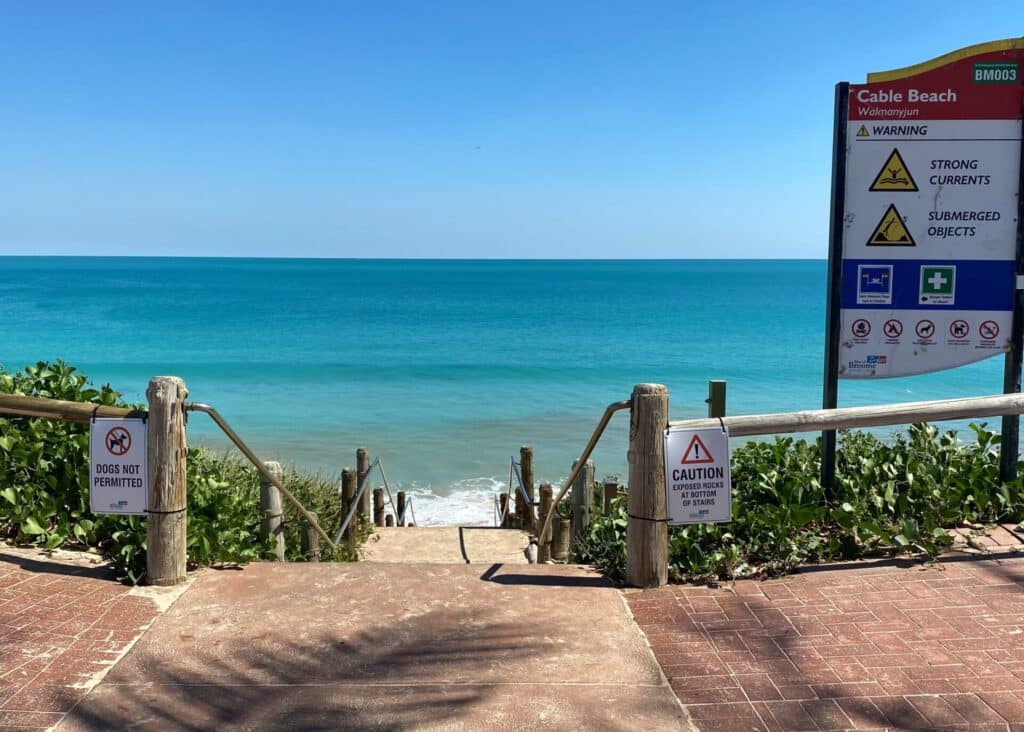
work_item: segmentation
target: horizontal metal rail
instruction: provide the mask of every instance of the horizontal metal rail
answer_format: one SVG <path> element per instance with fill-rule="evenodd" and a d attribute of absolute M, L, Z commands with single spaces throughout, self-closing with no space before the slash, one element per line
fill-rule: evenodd
<path fill-rule="evenodd" d="M 748 436 L 873 427 L 921 422 L 1010 415 L 1024 413 L 1024 394 L 1003 394 L 990 396 L 857 407 L 713 418 L 705 418 L 669 422 L 671 428 L 690 429 L 714 428 L 723 425 L 728 428 L 730 436 Z"/>
<path fill-rule="evenodd" d="M 283 482 L 276 477 L 267 469 L 263 463 L 241 439 L 213 407 L 200 403 L 185 403 L 183 407 L 184 411 L 193 411 L 205 413 L 218 425 L 225 434 L 262 475 L 267 480 L 277 488 L 293 505 L 322 539 L 333 549 L 337 548 L 336 542 L 332 540 L 320 526 L 316 519 L 298 500 L 293 494 L 284 487 Z"/>
<path fill-rule="evenodd" d="M 553 514 L 557 511 L 557 506 L 583 469 L 593 450 L 607 426 L 613 414 L 618 411 L 629 408 L 633 405 L 631 399 L 608 404 L 600 421 L 570 474 L 563 484 L 557 496 L 553 501 L 545 517 L 541 531 L 537 535 L 540 542 L 547 536 Z"/>
<path fill-rule="evenodd" d="M 149 415 L 147 411 L 121 407 L 116 407 L 30 396 L 0 394 L 0 413 L 10 415 L 54 419 L 66 421 L 87 422 L 97 417 L 108 418 L 143 418 Z"/>

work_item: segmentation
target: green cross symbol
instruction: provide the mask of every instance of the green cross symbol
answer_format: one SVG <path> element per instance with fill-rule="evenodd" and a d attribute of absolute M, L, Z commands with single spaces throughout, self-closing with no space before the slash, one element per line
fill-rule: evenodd
<path fill-rule="evenodd" d="M 952 267 L 923 267 L 921 273 L 922 293 L 931 294 L 952 294 L 954 290 L 954 277 L 955 269 Z"/>

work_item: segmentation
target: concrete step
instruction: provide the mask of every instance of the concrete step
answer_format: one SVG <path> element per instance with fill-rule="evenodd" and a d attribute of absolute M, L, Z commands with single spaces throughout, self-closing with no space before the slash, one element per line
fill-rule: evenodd
<path fill-rule="evenodd" d="M 496 563 L 515 564 L 528 564 L 524 551 L 528 544 L 530 536 L 527 532 L 513 529 L 497 529 L 489 527 L 395 527 L 377 529 L 364 546 L 362 560 L 370 562 L 408 562 L 465 564 L 467 557 L 472 564 Z"/>

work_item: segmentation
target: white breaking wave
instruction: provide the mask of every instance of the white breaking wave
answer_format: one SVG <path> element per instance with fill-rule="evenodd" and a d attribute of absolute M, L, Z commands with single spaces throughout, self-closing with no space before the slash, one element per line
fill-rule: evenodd
<path fill-rule="evenodd" d="M 400 486 L 412 500 L 412 509 L 418 525 L 426 526 L 481 525 L 490 526 L 494 524 L 494 497 L 506 489 L 507 482 L 493 477 L 479 477 L 456 481 L 448 486 L 446 493 L 442 495 L 435 493 L 430 485 L 413 484 Z M 391 486 L 393 495 L 397 495 L 398 486 Z"/>

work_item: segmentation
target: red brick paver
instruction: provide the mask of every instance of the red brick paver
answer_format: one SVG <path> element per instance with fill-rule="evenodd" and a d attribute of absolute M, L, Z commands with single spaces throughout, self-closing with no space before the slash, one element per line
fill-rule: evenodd
<path fill-rule="evenodd" d="M 1024 729 L 1024 631 L 1024 558 L 947 557 L 932 565 L 858 564 L 808 570 L 790 577 L 765 581 L 742 581 L 720 588 L 673 586 L 628 594 L 629 604 L 675 692 L 700 730 L 964 729 L 969 730 Z"/>
<path fill-rule="evenodd" d="M 81 560 L 54 561 L 37 552 L 0 547 L 0 729 L 48 728 L 60 722 L 66 713 L 83 698 L 108 669 L 129 649 L 160 611 L 154 601 L 115 581 L 110 571 Z"/>

